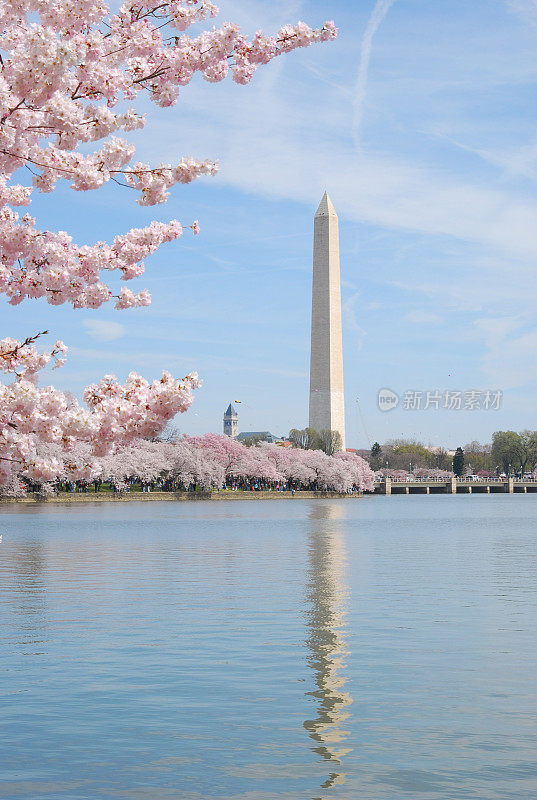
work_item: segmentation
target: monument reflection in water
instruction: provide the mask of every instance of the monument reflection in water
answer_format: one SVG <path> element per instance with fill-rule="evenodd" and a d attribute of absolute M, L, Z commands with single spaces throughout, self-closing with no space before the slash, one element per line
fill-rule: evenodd
<path fill-rule="evenodd" d="M 303 723 L 313 741 L 312 750 L 328 762 L 331 768 L 328 778 L 321 786 L 323 791 L 345 782 L 344 758 L 351 750 L 346 742 L 349 733 L 344 726 L 350 715 L 349 708 L 353 701 L 351 695 L 346 691 L 345 660 L 348 653 L 345 640 L 346 605 L 348 590 L 345 583 L 346 551 L 342 521 L 347 513 L 342 501 L 327 503 L 312 504 L 310 515 L 308 582 L 306 592 L 307 609 L 306 614 L 308 633 L 306 641 L 309 652 L 307 660 L 314 674 L 315 690 L 307 693 L 317 700 L 317 716 Z"/>

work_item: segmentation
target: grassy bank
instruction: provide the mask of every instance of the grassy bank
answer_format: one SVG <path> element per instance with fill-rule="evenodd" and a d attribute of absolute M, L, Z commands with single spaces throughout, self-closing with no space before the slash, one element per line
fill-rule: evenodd
<path fill-rule="evenodd" d="M 162 501 L 217 501 L 230 500 L 235 501 L 298 499 L 320 499 L 324 498 L 355 499 L 362 496 L 358 494 L 350 495 L 333 492 L 296 491 L 294 495 L 290 491 L 278 492 L 233 491 L 221 490 L 219 491 L 180 492 L 154 492 L 146 493 L 139 491 L 123 493 L 98 492 L 78 493 L 62 493 L 46 498 L 31 494 L 23 498 L 0 498 L 0 504 L 75 504 L 95 502 L 113 502 L 117 503 L 137 501 L 145 502 Z"/>

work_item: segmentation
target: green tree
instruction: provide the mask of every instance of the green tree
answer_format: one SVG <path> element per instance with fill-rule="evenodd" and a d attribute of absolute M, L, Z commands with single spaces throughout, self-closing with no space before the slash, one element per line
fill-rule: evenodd
<path fill-rule="evenodd" d="M 523 451 L 523 459 L 521 462 L 521 472 L 523 473 L 527 471 L 532 473 L 537 465 L 537 431 L 524 430 L 519 434 Z"/>
<path fill-rule="evenodd" d="M 388 458 L 390 466 L 395 469 L 409 469 L 411 462 L 413 467 L 424 468 L 433 466 L 434 454 L 421 443 L 411 440 L 406 440 L 400 439 L 388 443 L 383 449 L 384 456 Z"/>
<path fill-rule="evenodd" d="M 266 433 L 262 433 L 260 434 L 254 434 L 243 439 L 241 443 L 248 447 L 257 446 L 261 442 L 269 440 Z"/>
<path fill-rule="evenodd" d="M 453 460 L 453 470 L 454 474 L 458 477 L 462 477 L 464 470 L 464 452 L 462 448 L 458 447 L 455 453 Z"/>
<path fill-rule="evenodd" d="M 317 431 L 309 427 L 302 430 L 298 429 L 292 429 L 289 434 L 289 439 L 295 447 L 303 449 L 321 449 L 321 444 L 320 437 Z"/>
<path fill-rule="evenodd" d="M 525 430 L 519 433 L 512 431 L 498 431 L 494 433 L 492 445 L 492 457 L 494 461 L 494 466 L 499 466 L 507 474 L 509 470 L 523 474 L 527 471 L 531 472 L 537 467 L 537 431 Z"/>
<path fill-rule="evenodd" d="M 382 447 L 378 442 L 374 442 L 371 448 L 370 455 L 370 464 L 371 468 L 375 471 L 379 469 L 381 463 L 382 453 Z"/>
<path fill-rule="evenodd" d="M 500 466 L 504 473 L 508 474 L 510 470 L 516 470 L 524 468 L 526 460 L 524 453 L 524 445 L 520 435 L 513 431 L 498 431 L 493 434 L 492 445 L 492 456 L 496 466 Z"/>

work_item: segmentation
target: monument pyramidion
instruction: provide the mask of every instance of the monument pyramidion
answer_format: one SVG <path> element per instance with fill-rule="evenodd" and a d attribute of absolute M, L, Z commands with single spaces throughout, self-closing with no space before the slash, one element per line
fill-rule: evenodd
<path fill-rule="evenodd" d="M 338 216 L 326 191 L 314 217 L 314 237 L 310 380 L 309 426 L 318 431 L 325 429 L 338 431 L 341 435 L 343 451 L 345 449 L 345 420 L 342 340 L 339 235 Z"/>

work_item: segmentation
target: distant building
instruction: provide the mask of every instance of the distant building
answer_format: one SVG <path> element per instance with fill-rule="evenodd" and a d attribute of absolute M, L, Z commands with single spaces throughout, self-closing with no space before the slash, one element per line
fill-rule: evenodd
<path fill-rule="evenodd" d="M 456 451 L 454 450 L 446 450 L 442 447 L 434 446 L 425 446 L 425 449 L 433 454 L 437 454 L 444 453 L 448 456 L 453 457 Z"/>
<path fill-rule="evenodd" d="M 233 439 L 236 439 L 238 435 L 238 414 L 230 402 L 223 418 L 223 431 L 225 435 Z"/>

